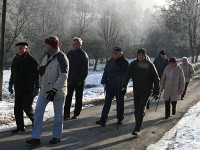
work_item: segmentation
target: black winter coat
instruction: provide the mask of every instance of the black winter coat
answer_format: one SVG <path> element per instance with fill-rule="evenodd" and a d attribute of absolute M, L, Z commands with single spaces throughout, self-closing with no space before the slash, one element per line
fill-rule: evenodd
<path fill-rule="evenodd" d="M 156 67 L 158 74 L 161 80 L 161 78 L 165 68 L 169 63 L 169 62 L 168 58 L 164 59 L 159 56 L 159 57 L 156 58 L 153 63 L 154 63 L 155 67 Z"/>
<path fill-rule="evenodd" d="M 68 81 L 68 85 L 76 85 L 82 83 L 80 82 L 84 82 L 88 74 L 89 63 L 89 59 L 87 54 L 83 49 L 79 49 L 77 50 L 70 50 L 67 54 L 67 56 L 69 60 L 69 68 Z"/>
<path fill-rule="evenodd" d="M 159 79 L 158 74 L 155 67 L 150 61 L 146 60 L 145 60 L 141 62 L 138 59 L 131 62 L 125 75 L 125 77 L 123 81 L 123 87 L 126 87 L 128 83 L 130 78 L 132 78 L 133 82 L 133 84 L 134 92 L 141 91 L 146 91 L 144 90 L 151 91 L 153 88 L 153 93 L 155 94 L 159 94 L 159 90 L 160 88 L 159 83 Z"/>
<path fill-rule="evenodd" d="M 108 60 L 104 69 L 104 72 L 102 77 L 101 84 L 105 84 L 105 88 L 106 92 L 108 90 L 115 92 L 117 91 L 115 90 L 120 90 L 121 88 L 122 83 L 124 76 L 125 73 L 128 67 L 128 62 L 124 57 L 123 55 L 121 58 L 120 56 L 120 58 L 116 60 L 112 58 L 109 60 Z"/>
<path fill-rule="evenodd" d="M 15 92 L 19 91 L 26 92 L 33 92 L 33 91 L 35 87 L 38 88 L 39 84 L 39 79 L 38 66 L 38 62 L 27 52 L 20 56 L 18 54 L 14 57 L 11 68 L 11 73 L 10 80 L 9 84 L 13 85 L 14 83 Z"/>

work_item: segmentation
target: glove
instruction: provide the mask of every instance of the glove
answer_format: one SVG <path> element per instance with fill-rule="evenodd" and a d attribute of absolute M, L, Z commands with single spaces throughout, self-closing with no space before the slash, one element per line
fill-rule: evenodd
<path fill-rule="evenodd" d="M 12 84 L 9 84 L 9 85 L 8 89 L 11 94 L 13 94 L 13 91 Z"/>
<path fill-rule="evenodd" d="M 124 95 L 125 95 L 125 94 L 127 90 L 126 88 L 122 88 L 120 91 L 121 94 Z"/>
<path fill-rule="evenodd" d="M 152 94 L 152 95 L 156 101 L 159 97 L 159 95 L 158 94 Z"/>
<path fill-rule="evenodd" d="M 51 90 L 46 92 L 48 94 L 46 98 L 47 100 L 52 101 L 54 100 L 54 96 L 58 93 L 53 90 Z"/>
<path fill-rule="evenodd" d="M 39 88 L 34 88 L 32 95 L 33 97 L 37 96 L 39 92 Z"/>

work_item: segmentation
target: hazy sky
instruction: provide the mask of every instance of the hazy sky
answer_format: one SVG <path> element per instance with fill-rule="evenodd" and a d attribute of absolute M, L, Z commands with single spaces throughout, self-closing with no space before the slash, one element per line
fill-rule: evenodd
<path fill-rule="evenodd" d="M 138 3 L 142 5 L 140 6 L 144 9 L 149 8 L 153 8 L 154 5 L 164 5 L 165 4 L 165 0 L 138 0 Z"/>

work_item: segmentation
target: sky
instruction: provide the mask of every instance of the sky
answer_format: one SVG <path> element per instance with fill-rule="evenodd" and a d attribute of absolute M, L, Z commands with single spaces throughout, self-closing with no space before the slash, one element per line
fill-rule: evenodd
<path fill-rule="evenodd" d="M 139 4 L 140 4 L 143 9 L 149 8 L 153 9 L 153 6 L 156 5 L 161 6 L 165 4 L 165 0 L 139 0 L 138 3 Z"/>

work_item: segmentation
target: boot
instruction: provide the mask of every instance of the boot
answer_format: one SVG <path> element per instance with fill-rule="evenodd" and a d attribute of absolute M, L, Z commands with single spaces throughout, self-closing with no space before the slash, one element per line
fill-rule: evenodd
<path fill-rule="evenodd" d="M 18 129 L 12 130 L 12 133 L 25 132 L 26 131 L 25 127 L 21 129 L 16 128 Z"/>
<path fill-rule="evenodd" d="M 100 126 L 105 127 L 106 122 L 104 122 L 100 120 L 95 122 L 97 123 L 95 124 L 102 125 Z"/>
<path fill-rule="evenodd" d="M 135 129 L 134 130 L 132 133 L 133 137 L 136 138 L 138 137 L 139 130 Z"/>
<path fill-rule="evenodd" d="M 35 139 L 33 138 L 26 141 L 26 143 L 33 145 L 40 145 L 41 143 L 40 144 L 40 139 Z"/>
<path fill-rule="evenodd" d="M 57 144 L 62 140 L 59 138 L 53 138 L 48 142 L 51 144 Z"/>
<path fill-rule="evenodd" d="M 117 124 L 120 125 L 122 125 L 122 120 L 118 120 Z"/>

